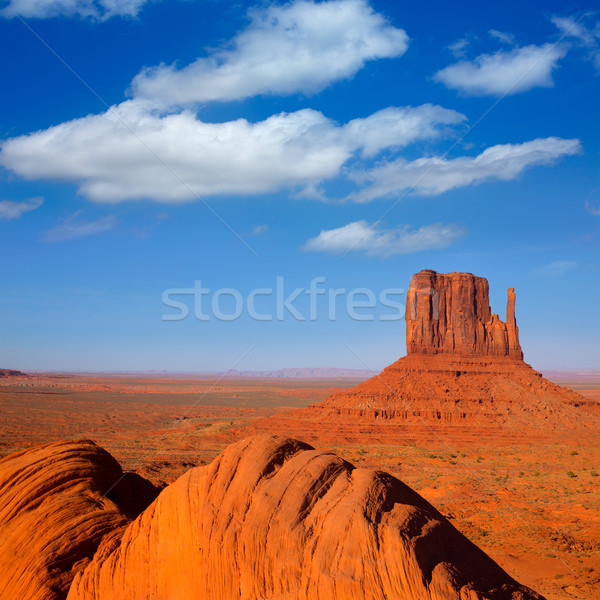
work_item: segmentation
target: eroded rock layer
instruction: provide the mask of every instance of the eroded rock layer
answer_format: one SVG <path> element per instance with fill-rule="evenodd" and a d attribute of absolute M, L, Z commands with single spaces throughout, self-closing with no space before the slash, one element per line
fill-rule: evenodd
<path fill-rule="evenodd" d="M 161 493 L 155 502 L 130 526 L 111 552 L 103 552 L 73 581 L 68 600 L 237 600 L 279 599 L 294 600 L 380 600 L 399 597 L 405 600 L 540 600 L 539 595 L 515 582 L 495 563 L 457 531 L 442 515 L 411 489 L 387 473 L 356 468 L 332 453 L 316 450 L 300 441 L 262 434 L 228 447 L 210 466 L 192 469 Z"/>
<path fill-rule="evenodd" d="M 301 409 L 286 411 L 253 423 L 256 431 L 268 431 L 300 437 L 314 443 L 390 444 L 405 443 L 449 444 L 453 447 L 479 445 L 483 439 L 501 444 L 515 444 L 577 438 L 596 437 L 600 426 L 600 404 L 545 379 L 523 361 L 493 357 L 460 357 L 445 355 L 411 355 L 399 359 L 376 376 L 349 390 L 334 394 L 322 403 Z"/>
<path fill-rule="evenodd" d="M 0 460 L 0 597 L 4 600 L 59 600 L 65 598 L 75 572 L 82 569 L 92 557 L 99 546 L 119 536 L 125 527 L 156 495 L 158 490 L 137 475 L 124 476 L 121 467 L 111 455 L 91 441 L 81 440 L 53 443 L 12 454 Z"/>

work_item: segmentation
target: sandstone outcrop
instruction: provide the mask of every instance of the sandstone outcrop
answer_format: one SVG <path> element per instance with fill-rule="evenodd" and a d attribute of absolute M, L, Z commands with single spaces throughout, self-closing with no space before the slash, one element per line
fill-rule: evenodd
<path fill-rule="evenodd" d="M 506 323 L 490 311 L 488 280 L 468 273 L 439 274 L 431 270 L 423 270 L 412 277 L 406 303 L 406 330 L 407 354 L 375 376 L 352 389 L 332 395 L 322 403 L 305 408 L 281 413 L 254 423 L 254 431 L 268 431 L 302 438 L 315 443 L 439 443 L 456 445 L 477 444 L 484 438 L 499 443 L 519 443 L 526 437 L 528 441 L 578 437 L 597 434 L 600 424 L 600 405 L 545 379 L 523 361 L 515 315 L 515 291 L 509 288 Z"/>
<path fill-rule="evenodd" d="M 513 288 L 508 290 L 507 319 L 504 323 L 497 314 L 492 314 L 489 303 L 489 289 L 487 279 L 466 273 L 439 274 L 432 270 L 423 270 L 412 277 L 407 295 L 406 310 L 406 337 L 408 354 L 448 354 L 462 356 L 495 356 L 522 359 L 523 355 L 520 347 L 515 316 L 515 293 Z"/>
<path fill-rule="evenodd" d="M 86 565 L 100 546 L 119 536 L 128 523 L 152 501 L 158 492 L 150 483 L 133 474 L 124 475 L 120 466 L 110 454 L 89 440 L 53 443 L 12 454 L 0 460 L 0 597 L 4 600 L 60 600 L 65 598 L 74 575 Z"/>
<path fill-rule="evenodd" d="M 67 600 L 256 600 L 260 599 L 315 600 L 383 600 L 390 597 L 406 600 L 541 600 L 541 596 L 512 580 L 501 568 L 462 535 L 443 516 L 411 489 L 387 473 L 357 468 L 329 452 L 316 450 L 300 441 L 263 434 L 232 445 L 209 466 L 193 468 L 166 489 L 140 517 L 130 525 L 111 551 L 100 552 L 81 574 L 74 579 Z"/>

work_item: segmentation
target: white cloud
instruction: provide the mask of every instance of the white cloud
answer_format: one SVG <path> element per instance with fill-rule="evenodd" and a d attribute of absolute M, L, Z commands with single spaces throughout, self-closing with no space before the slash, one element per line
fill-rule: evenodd
<path fill-rule="evenodd" d="M 43 239 L 47 242 L 57 242 L 80 238 L 95 235 L 109 231 L 115 227 L 119 222 L 116 216 L 110 215 L 95 221 L 90 221 L 80 218 L 81 210 L 76 212 L 64 219 L 57 225 L 45 233 Z"/>
<path fill-rule="evenodd" d="M 587 28 L 583 22 L 577 20 L 573 17 L 555 17 L 557 16 L 551 18 L 552 23 L 559 29 L 559 31 L 569 37 L 575 38 L 585 46 L 593 46 L 597 44 L 600 36 L 600 30 L 596 24 L 596 29 Z"/>
<path fill-rule="evenodd" d="M 75 17 L 105 20 L 114 16 L 126 16 L 133 17 L 137 15 L 140 9 L 148 0 L 12 0 L 0 11 L 0 15 L 9 18 L 15 17 L 36 18 L 44 19 L 60 16 Z"/>
<path fill-rule="evenodd" d="M 309 186 L 339 175 L 342 165 L 358 152 L 371 155 L 387 147 L 401 147 L 415 141 L 441 135 L 448 126 L 463 122 L 465 117 L 454 111 L 431 105 L 385 109 L 363 119 L 356 119 L 343 126 L 326 118 L 322 113 L 309 109 L 272 116 L 261 122 L 251 123 L 243 119 L 222 123 L 205 123 L 188 111 L 162 116 L 152 113 L 142 101 L 130 100 L 105 113 L 75 120 L 32 134 L 10 139 L 2 144 L 0 164 L 29 179 L 51 179 L 79 182 L 79 191 L 94 201 L 115 202 L 129 199 L 148 198 L 166 202 L 187 201 L 197 196 L 246 195 L 272 192 L 284 187 Z"/>
<path fill-rule="evenodd" d="M 367 157 L 372 157 L 387 148 L 402 148 L 413 142 L 431 139 L 449 133 L 449 128 L 460 124 L 466 121 L 466 117 L 458 112 L 430 104 L 425 104 L 417 107 L 390 107 L 379 111 L 366 118 L 350 120 L 344 127 L 345 133 L 354 146 L 362 149 L 361 153 Z"/>
<path fill-rule="evenodd" d="M 0 201 L 0 220 L 5 220 L 3 221 L 18 219 L 24 214 L 40 207 L 43 203 L 43 197 L 35 197 L 25 201 L 17 202 L 5 200 L 6 201 Z"/>
<path fill-rule="evenodd" d="M 468 38 L 461 38 L 446 47 L 451 51 L 451 52 L 455 58 L 463 58 L 466 54 L 466 49 L 470 43 Z"/>
<path fill-rule="evenodd" d="M 574 261 L 558 260 L 541 267 L 537 270 L 537 274 L 541 276 L 548 277 L 559 276 L 564 274 L 575 269 L 579 267 L 578 262 Z"/>
<path fill-rule="evenodd" d="M 369 256 L 378 256 L 387 257 L 399 254 L 406 254 L 426 250 L 447 248 L 465 234 L 465 229 L 459 225 L 453 224 L 445 225 L 441 223 L 424 226 L 417 229 L 412 229 L 407 225 L 403 225 L 396 228 L 387 229 L 369 225 L 368 221 L 360 220 L 336 229 L 328 230 L 322 230 L 318 236 L 308 240 L 302 248 L 303 251 L 316 252 L 326 252 L 334 254 L 342 254 L 349 251 L 362 252 Z"/>
<path fill-rule="evenodd" d="M 133 96 L 145 98 L 163 106 L 184 105 L 206 101 L 239 99 L 260 94 L 288 95 L 299 92 L 313 93 L 323 89 L 333 82 L 353 76 L 369 60 L 401 56 L 408 46 L 408 35 L 401 29 L 395 28 L 371 8 L 366 0 L 332 0 L 318 3 L 306 0 L 299 0 L 283 5 L 272 5 L 264 9 L 250 11 L 251 22 L 247 28 L 236 36 L 228 46 L 207 58 L 200 58 L 180 70 L 174 65 L 161 65 L 143 70 L 132 82 Z"/>
<path fill-rule="evenodd" d="M 349 196 L 352 200 L 364 202 L 410 190 L 417 194 L 428 195 L 440 194 L 454 188 L 477 184 L 487 180 L 513 180 L 529 167 L 552 164 L 561 157 L 581 153 L 581 145 L 579 140 L 550 137 L 537 139 L 519 144 L 504 144 L 490 147 L 475 157 L 463 157 L 448 159 L 436 157 L 422 158 L 409 162 L 402 158 L 376 167 L 372 170 L 354 174 L 353 178 L 360 184 L 368 184 L 365 188 Z"/>
<path fill-rule="evenodd" d="M 482 54 L 473 61 L 464 60 L 449 66 L 437 72 L 433 79 L 467 95 L 480 96 L 488 95 L 500 96 L 506 93 L 514 94 L 538 87 L 553 87 L 552 72 L 558 65 L 558 61 L 567 53 L 566 46 L 549 44 L 539 46 L 531 45 L 506 51 L 498 51 L 493 54 Z"/>
<path fill-rule="evenodd" d="M 577 20 L 573 17 L 552 17 L 552 22 L 564 36 L 575 40 L 578 46 L 584 48 L 587 52 L 588 59 L 592 61 L 596 68 L 600 71 L 600 22 L 587 26 L 590 17 Z"/>
<path fill-rule="evenodd" d="M 515 37 L 511 34 L 494 29 L 487 31 L 491 37 L 496 39 L 505 44 L 512 45 L 515 43 Z"/>

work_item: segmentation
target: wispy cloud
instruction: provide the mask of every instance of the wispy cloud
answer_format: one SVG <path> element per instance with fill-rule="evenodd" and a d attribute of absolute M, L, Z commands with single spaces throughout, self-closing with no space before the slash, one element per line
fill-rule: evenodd
<path fill-rule="evenodd" d="M 168 213 L 160 213 L 156 215 L 150 223 L 142 224 L 138 225 L 134 230 L 134 235 L 139 238 L 144 239 L 148 238 L 155 229 L 168 217 Z"/>
<path fill-rule="evenodd" d="M 466 54 L 466 50 L 469 45 L 470 41 L 467 37 L 461 38 L 446 47 L 451 51 L 451 52 L 455 58 L 463 58 Z"/>
<path fill-rule="evenodd" d="M 35 197 L 21 202 L 17 202 L 5 200 L 6 201 L 0 201 L 0 220 L 12 220 L 20 218 L 24 214 L 40 207 L 43 203 L 43 197 Z"/>
<path fill-rule="evenodd" d="M 67 17 L 77 17 L 85 19 L 105 20 L 115 16 L 135 17 L 142 7 L 149 0 L 10 0 L 6 6 L 0 11 L 0 15 L 7 18 L 18 17 L 45 19 L 60 16 Z"/>
<path fill-rule="evenodd" d="M 445 225 L 441 223 L 429 225 L 414 229 L 407 225 L 387 229 L 379 226 L 371 226 L 367 221 L 361 220 L 336 229 L 328 230 L 322 230 L 318 236 L 307 241 L 301 249 L 307 252 L 325 252 L 333 254 L 342 254 L 350 251 L 364 253 L 368 256 L 388 257 L 393 255 L 414 253 L 419 251 L 446 248 L 464 235 L 466 230 L 462 226 L 455 224 Z"/>
<path fill-rule="evenodd" d="M 494 29 L 492 29 L 487 32 L 491 37 L 499 41 L 508 45 L 513 45 L 515 42 L 515 37 L 511 34 Z"/>
<path fill-rule="evenodd" d="M 537 275 L 545 277 L 549 277 L 560 276 L 579 267 L 579 265 L 576 261 L 558 260 L 560 261 L 555 261 L 541 267 L 536 271 Z"/>
<path fill-rule="evenodd" d="M 575 42 L 575 44 L 587 52 L 587 58 L 592 61 L 596 68 L 600 71 L 600 21 L 592 22 L 591 14 L 579 20 L 572 16 L 566 17 L 559 17 L 555 16 L 551 20 L 561 33 Z"/>
<path fill-rule="evenodd" d="M 433 157 L 423 158 L 408 162 L 403 159 L 398 159 L 365 172 L 353 175 L 358 182 L 366 185 L 363 189 L 350 195 L 347 199 L 363 202 L 400 193 L 408 189 L 418 194 L 425 195 L 440 194 L 451 189 L 481 183 L 487 180 L 513 180 L 527 169 L 535 166 L 552 164 L 561 157 L 577 154 L 581 152 L 581 145 L 578 139 L 569 140 L 555 137 L 541 138 L 520 144 L 506 144 L 493 146 L 474 157 L 462 157 L 451 159 Z"/>
<path fill-rule="evenodd" d="M 506 93 L 513 94 L 526 91 L 536 87 L 553 87 L 552 72 L 557 68 L 559 60 L 567 53 L 567 46 L 547 43 L 539 46 L 531 45 L 479 56 L 472 61 L 462 60 L 439 71 L 433 76 L 435 80 L 466 95 L 477 96 L 500 96 Z"/>
<path fill-rule="evenodd" d="M 112 214 L 95 221 L 89 221 L 80 217 L 81 211 L 77 211 L 62 221 L 44 234 L 43 240 L 47 242 L 57 242 L 80 238 L 104 233 L 113 229 L 119 222 L 118 218 Z"/>
<path fill-rule="evenodd" d="M 257 225 L 252 229 L 251 234 L 253 236 L 258 236 L 263 234 L 267 232 L 269 229 L 268 225 L 264 224 L 260 224 L 258 225 Z"/>
<path fill-rule="evenodd" d="M 133 96 L 168 105 L 185 105 L 198 102 L 238 99 L 263 94 L 289 95 L 299 92 L 313 93 L 323 89 L 333 82 L 353 76 L 367 61 L 400 56 L 407 50 L 408 37 L 405 31 L 389 24 L 385 17 L 374 11 L 366 0 L 333 0 L 322 2 L 299 0 L 289 3 L 250 10 L 251 24 L 229 43 L 227 47 L 180 69 L 173 65 L 161 65 L 143 70 L 134 80 L 132 86 Z"/>
<path fill-rule="evenodd" d="M 591 214 L 595 216 L 600 216 L 600 205 L 594 205 L 588 201 L 586 201 L 585 206 L 586 210 Z"/>

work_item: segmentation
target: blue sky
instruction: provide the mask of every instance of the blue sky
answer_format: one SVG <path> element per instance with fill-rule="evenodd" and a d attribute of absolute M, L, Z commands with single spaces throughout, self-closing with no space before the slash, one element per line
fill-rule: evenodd
<path fill-rule="evenodd" d="M 0 365 L 11 368 L 61 370 L 214 370 L 328 366 L 380 369 L 405 353 L 403 320 L 396 318 L 412 273 L 424 268 L 471 272 L 489 278 L 493 311 L 504 317 L 507 287 L 517 288 L 517 314 L 526 360 L 538 369 L 600 369 L 599 332 L 600 250 L 600 14 L 584 3 L 539 2 L 471 3 L 334 0 L 327 2 L 231 3 L 215 0 L 170 2 L 135 0 L 5 0 L 0 3 L 0 38 L 5 58 L 0 65 L 4 91 L 0 96 L 0 278 Z M 189 292 L 196 287 L 210 290 L 198 299 Z M 348 311 L 348 301 L 364 303 Z"/>

